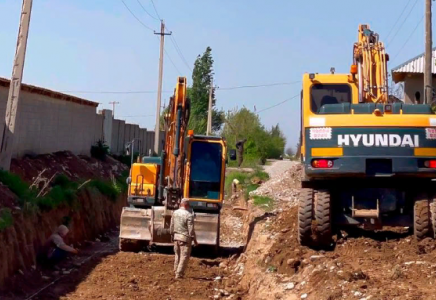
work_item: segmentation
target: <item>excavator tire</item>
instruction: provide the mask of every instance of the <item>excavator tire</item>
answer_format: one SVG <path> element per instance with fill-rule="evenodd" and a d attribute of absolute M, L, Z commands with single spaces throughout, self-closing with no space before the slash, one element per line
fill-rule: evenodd
<path fill-rule="evenodd" d="M 430 234 L 430 226 L 431 228 L 430 219 L 430 209 L 429 202 L 426 196 L 422 195 L 417 198 L 414 205 L 414 234 L 417 240 L 419 241 L 429 236 Z"/>
<path fill-rule="evenodd" d="M 434 196 L 430 204 L 430 217 L 431 237 L 434 239 L 436 239 L 436 199 Z"/>
<path fill-rule="evenodd" d="M 311 245 L 313 241 L 312 238 L 312 228 L 313 210 L 314 190 L 312 189 L 306 188 L 301 190 L 299 200 L 298 223 L 298 240 L 301 245 L 307 246 Z"/>
<path fill-rule="evenodd" d="M 318 243 L 321 246 L 328 246 L 332 241 L 331 216 L 331 196 L 329 191 L 325 190 L 320 190 L 315 193 L 315 215 Z"/>

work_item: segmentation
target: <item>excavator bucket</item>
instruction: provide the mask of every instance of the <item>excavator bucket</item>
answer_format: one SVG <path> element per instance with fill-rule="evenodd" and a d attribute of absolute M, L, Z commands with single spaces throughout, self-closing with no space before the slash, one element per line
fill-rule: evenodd
<path fill-rule="evenodd" d="M 220 214 L 199 213 L 195 213 L 195 226 L 194 224 L 198 244 L 203 245 L 219 245 L 219 236 L 220 218 Z"/>
<path fill-rule="evenodd" d="M 120 236 L 121 239 L 140 240 L 150 241 L 152 236 L 150 231 L 151 219 L 151 209 L 142 209 L 136 208 L 124 207 L 121 215 Z"/>

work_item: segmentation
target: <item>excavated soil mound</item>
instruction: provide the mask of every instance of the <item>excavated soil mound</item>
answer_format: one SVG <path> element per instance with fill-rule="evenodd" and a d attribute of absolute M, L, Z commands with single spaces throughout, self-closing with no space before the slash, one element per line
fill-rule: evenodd
<path fill-rule="evenodd" d="M 31 182 L 44 170 L 46 170 L 43 174 L 44 177 L 49 178 L 56 174 L 63 174 L 74 180 L 87 179 L 92 178 L 109 179 L 112 175 L 116 176 L 120 176 L 123 171 L 128 170 L 128 167 L 124 165 L 120 162 L 109 156 L 103 161 L 98 160 L 87 156 L 77 156 L 68 151 L 63 151 L 50 154 L 40 155 L 33 157 L 27 157 L 20 159 L 13 159 L 11 165 L 11 172 L 16 174 L 26 181 Z"/>
<path fill-rule="evenodd" d="M 263 267 L 279 274 L 280 280 L 285 283 L 300 295 L 308 294 L 308 299 L 326 300 L 341 299 L 436 299 L 436 291 L 433 286 L 436 281 L 436 243 L 430 239 L 417 243 L 413 236 L 408 235 L 407 230 L 371 232 L 355 230 L 348 236 L 337 241 L 336 247 L 330 251 L 318 251 L 299 245 L 297 239 L 297 207 L 295 207 L 272 219 L 269 231 L 274 233 L 273 244 L 268 254 L 262 261 Z"/>

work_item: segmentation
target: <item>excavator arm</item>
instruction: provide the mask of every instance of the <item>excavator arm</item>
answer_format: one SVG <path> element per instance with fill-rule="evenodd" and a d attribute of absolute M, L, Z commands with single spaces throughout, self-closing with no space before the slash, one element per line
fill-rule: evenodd
<path fill-rule="evenodd" d="M 383 42 L 379 41 L 379 36 L 376 32 L 371 31 L 369 25 L 360 25 L 358 32 L 358 42 L 354 44 L 353 51 L 353 62 L 358 74 L 359 96 L 359 103 L 370 102 L 380 102 L 385 103 L 388 99 L 388 83 L 387 62 L 389 58 L 385 51 L 385 47 Z"/>

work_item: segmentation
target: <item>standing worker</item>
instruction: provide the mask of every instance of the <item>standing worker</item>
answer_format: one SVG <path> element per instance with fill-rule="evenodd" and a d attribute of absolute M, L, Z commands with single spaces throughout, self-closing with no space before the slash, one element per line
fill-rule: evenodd
<path fill-rule="evenodd" d="M 194 227 L 194 216 L 190 209 L 189 200 L 184 197 L 181 201 L 180 208 L 175 211 L 174 212 L 171 219 L 170 232 L 173 238 L 174 244 L 175 259 L 174 270 L 176 279 L 183 278 L 191 253 L 192 242 L 194 242 L 194 246 L 198 245 L 196 238 Z"/>
<path fill-rule="evenodd" d="M 244 144 L 247 140 L 248 139 L 245 139 L 241 140 L 236 143 L 236 147 L 238 152 L 238 167 L 240 168 L 242 164 L 243 160 Z"/>

